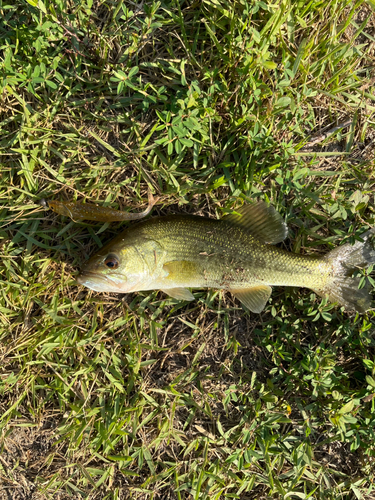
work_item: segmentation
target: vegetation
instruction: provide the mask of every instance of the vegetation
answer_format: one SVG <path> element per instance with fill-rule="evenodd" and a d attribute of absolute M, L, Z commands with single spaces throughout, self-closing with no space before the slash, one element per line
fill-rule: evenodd
<path fill-rule="evenodd" d="M 47 211 L 40 204 L 41 198 L 82 200 L 131 211 L 146 207 L 148 189 L 160 196 L 153 215 L 186 212 L 216 217 L 257 197 L 272 202 L 286 219 L 290 230 L 286 248 L 299 253 L 324 253 L 374 225 L 374 79 L 375 5 L 373 0 L 339 0 L 283 1 L 228 0 L 131 2 L 126 0 L 1 0 L 0 4 L 1 72 L 0 129 L 1 278 L 0 305 L 0 498 L 44 499 L 286 499 L 373 499 L 375 443 L 375 314 L 351 315 L 305 290 L 275 288 L 270 302 L 262 315 L 249 314 L 230 294 L 213 290 L 194 290 L 195 303 L 178 302 L 158 291 L 120 295 L 95 293 L 76 285 L 74 279 L 84 259 L 127 224 L 76 223 Z"/>

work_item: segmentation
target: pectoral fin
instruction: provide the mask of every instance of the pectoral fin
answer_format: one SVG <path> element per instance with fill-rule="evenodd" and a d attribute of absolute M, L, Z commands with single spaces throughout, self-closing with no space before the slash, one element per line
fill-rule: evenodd
<path fill-rule="evenodd" d="M 255 313 L 260 313 L 264 308 L 271 295 L 272 289 L 269 285 L 260 285 L 249 288 L 239 289 L 230 289 L 230 292 L 236 297 L 251 311 Z"/>
<path fill-rule="evenodd" d="M 172 297 L 178 300 L 182 300 L 191 301 L 195 299 L 192 293 L 186 288 L 182 288 L 176 287 L 178 288 L 163 289 L 162 291 Z"/>
<path fill-rule="evenodd" d="M 178 261 L 172 261 L 168 262 L 163 265 L 163 270 L 167 273 L 165 277 L 170 281 L 179 282 L 194 278 L 197 272 L 197 266 L 195 262 L 182 260 Z"/>
<path fill-rule="evenodd" d="M 185 287 L 197 273 L 197 267 L 195 263 L 191 261 L 179 260 L 164 263 L 163 268 L 165 275 L 163 278 L 164 282 L 167 286 L 171 286 L 171 288 L 163 288 L 162 291 L 174 298 L 178 300 L 183 300 L 190 301 L 194 300 L 193 294 Z"/>

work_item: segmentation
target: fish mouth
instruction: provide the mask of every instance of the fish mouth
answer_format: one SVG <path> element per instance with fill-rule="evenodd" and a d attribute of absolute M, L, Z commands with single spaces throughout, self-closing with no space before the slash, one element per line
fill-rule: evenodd
<path fill-rule="evenodd" d="M 121 288 L 121 284 L 113 280 L 107 276 L 102 275 L 91 271 L 81 271 L 81 273 L 77 276 L 76 280 L 78 284 L 82 285 L 92 290 L 100 292 L 124 292 Z"/>

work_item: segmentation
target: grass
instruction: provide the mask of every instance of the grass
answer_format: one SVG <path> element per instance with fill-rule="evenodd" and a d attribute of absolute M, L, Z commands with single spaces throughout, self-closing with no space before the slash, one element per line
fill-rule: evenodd
<path fill-rule="evenodd" d="M 220 291 L 195 291 L 194 303 L 178 302 L 157 291 L 121 295 L 93 293 L 73 282 L 82 263 L 95 249 L 121 230 L 124 224 L 78 224 L 45 211 L 38 202 L 43 198 L 88 200 L 121 209 L 146 207 L 148 188 L 161 197 L 153 214 L 186 212 L 217 217 L 253 198 L 269 199 L 286 219 L 290 230 L 286 247 L 294 252 L 323 254 L 374 224 L 374 69 L 375 5 L 373 1 L 312 0 L 308 2 L 225 0 L 150 2 L 62 0 L 1 0 L 0 5 L 1 70 L 0 134 L 0 239 L 0 499 L 6 498 L 159 499 L 369 499 L 374 497 L 375 417 L 375 316 L 372 310 L 362 316 L 345 313 L 306 290 L 276 288 L 263 314 L 247 314 L 233 297 Z M 351 124 L 326 136 L 320 135 L 349 120 Z"/>

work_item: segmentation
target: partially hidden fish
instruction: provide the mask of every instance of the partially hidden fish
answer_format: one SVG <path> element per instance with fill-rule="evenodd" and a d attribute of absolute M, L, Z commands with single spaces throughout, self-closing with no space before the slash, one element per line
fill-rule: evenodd
<path fill-rule="evenodd" d="M 107 207 L 100 206 L 88 203 L 72 202 L 65 202 L 54 200 L 42 200 L 56 213 L 70 217 L 73 221 L 87 220 L 105 222 L 110 222 L 130 220 L 138 220 L 145 217 L 149 214 L 157 200 L 153 196 L 151 192 L 149 192 L 148 199 L 148 207 L 143 212 L 137 213 L 132 213 L 118 210 Z"/>
<path fill-rule="evenodd" d="M 124 293 L 160 289 L 175 299 L 193 300 L 194 296 L 188 288 L 214 288 L 228 290 L 252 312 L 259 313 L 263 310 L 271 294 L 273 285 L 306 287 L 347 309 L 363 313 L 371 307 L 369 282 L 359 290 L 360 278 L 351 276 L 356 269 L 366 267 L 375 262 L 375 229 L 371 229 L 360 236 L 362 241 L 341 245 L 322 257 L 301 255 L 289 252 L 274 245 L 284 240 L 287 235 L 286 223 L 275 209 L 262 201 L 252 205 L 244 206 L 219 220 L 189 215 L 175 215 L 151 218 L 128 228 L 96 253 L 84 266 L 77 280 L 81 284 L 95 291 Z"/>

